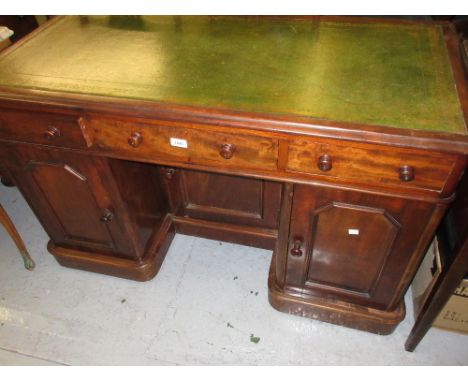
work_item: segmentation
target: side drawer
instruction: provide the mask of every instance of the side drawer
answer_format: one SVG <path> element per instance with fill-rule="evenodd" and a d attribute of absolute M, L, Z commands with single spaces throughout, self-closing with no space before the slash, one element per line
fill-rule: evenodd
<path fill-rule="evenodd" d="M 107 119 L 97 119 L 89 118 L 87 119 L 93 138 L 93 144 L 101 151 L 119 154 L 127 157 L 154 160 L 159 159 L 189 163 L 228 167 L 273 170 L 277 169 L 278 141 L 267 137 L 225 133 L 199 127 L 195 128 L 129 122 Z"/>
<path fill-rule="evenodd" d="M 357 143 L 325 142 L 300 138 L 290 142 L 289 146 L 287 171 L 312 174 L 338 180 L 385 185 L 396 185 L 400 187 L 415 188 L 438 191 L 443 189 L 456 163 L 457 157 L 453 155 L 413 149 L 408 149 Z"/>
<path fill-rule="evenodd" d="M 78 148 L 86 148 L 87 144 L 80 127 L 78 115 L 60 114 L 53 113 L 11 109 L 0 109 L 0 139 L 55 146 L 61 147 Z"/>

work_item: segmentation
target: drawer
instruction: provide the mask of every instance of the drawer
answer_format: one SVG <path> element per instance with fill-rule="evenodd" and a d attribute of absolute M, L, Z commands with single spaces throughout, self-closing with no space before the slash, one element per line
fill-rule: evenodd
<path fill-rule="evenodd" d="M 383 185 L 396 185 L 400 187 L 414 188 L 441 191 L 454 167 L 457 157 L 452 155 L 413 149 L 394 148 L 385 146 L 338 142 L 334 143 L 303 139 L 298 139 L 289 143 L 287 171 L 305 173 L 322 176 L 327 178 L 340 180 Z"/>
<path fill-rule="evenodd" d="M 87 123 L 90 128 L 93 139 L 93 144 L 101 151 L 118 154 L 137 159 L 175 161 L 179 162 L 228 167 L 274 170 L 277 168 L 278 141 L 266 137 L 224 133 L 207 128 L 194 128 L 169 125 L 150 124 L 101 119 L 88 118 Z"/>
<path fill-rule="evenodd" d="M 4 109 L 0 109 L 0 139 L 17 141 L 63 147 L 76 148 L 86 148 L 87 146 L 78 121 L 79 116 L 75 115 L 59 114 L 44 112 L 33 112 L 25 110 Z"/>

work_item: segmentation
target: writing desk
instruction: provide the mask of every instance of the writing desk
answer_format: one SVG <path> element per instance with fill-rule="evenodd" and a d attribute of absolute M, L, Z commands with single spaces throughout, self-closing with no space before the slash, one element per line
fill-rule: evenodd
<path fill-rule="evenodd" d="M 0 55 L 0 160 L 50 236 L 48 249 L 61 265 L 142 281 L 156 276 L 175 232 L 235 242 L 274 250 L 268 280 L 270 303 L 278 310 L 382 334 L 390 334 L 405 315 L 403 297 L 465 168 L 468 151 L 466 123 L 467 98 L 456 36 L 448 24 L 401 22 L 353 18 L 117 17 L 75 17 L 56 18 Z"/>

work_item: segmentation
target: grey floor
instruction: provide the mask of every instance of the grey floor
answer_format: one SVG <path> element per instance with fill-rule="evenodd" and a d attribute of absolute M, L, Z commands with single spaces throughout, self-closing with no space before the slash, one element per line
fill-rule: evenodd
<path fill-rule="evenodd" d="M 280 313 L 272 308 L 267 301 L 267 275 L 271 252 L 237 245 L 180 235 L 176 236 L 159 274 L 152 281 L 141 283 L 61 267 L 46 251 L 47 236 L 17 190 L 0 186 L 0 202 L 12 217 L 37 265 L 33 272 L 26 271 L 9 236 L 0 226 L 0 365 L 283 365 L 468 365 L 468 337 L 435 329 L 431 330 L 414 353 L 405 352 L 403 346 L 413 322 L 410 294 L 406 296 L 408 315 L 391 336 L 380 336 Z M 260 338 L 258 343 L 251 342 L 251 335 Z"/>

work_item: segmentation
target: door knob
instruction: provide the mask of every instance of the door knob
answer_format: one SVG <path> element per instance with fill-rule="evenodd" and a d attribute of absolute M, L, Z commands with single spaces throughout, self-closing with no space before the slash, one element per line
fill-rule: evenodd
<path fill-rule="evenodd" d="M 108 209 L 105 209 L 103 212 L 102 217 L 101 215 L 100 221 L 106 223 L 112 221 L 114 216 L 113 212 Z"/>
<path fill-rule="evenodd" d="M 296 240 L 293 245 L 293 246 L 290 251 L 290 254 L 293 256 L 298 257 L 302 256 L 303 253 L 302 248 L 302 241 L 300 240 Z"/>

